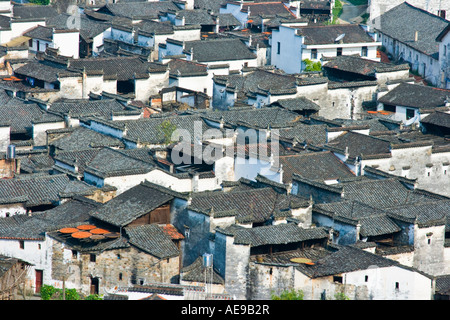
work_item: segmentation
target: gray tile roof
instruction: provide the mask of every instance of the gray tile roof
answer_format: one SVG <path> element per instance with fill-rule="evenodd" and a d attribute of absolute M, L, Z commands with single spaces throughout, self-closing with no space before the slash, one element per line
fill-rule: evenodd
<path fill-rule="evenodd" d="M 125 114 L 128 112 L 131 114 L 135 114 L 139 111 L 135 109 L 130 109 L 114 99 L 88 100 L 90 99 L 76 99 L 74 100 L 59 100 L 51 103 L 49 110 L 60 114 L 69 116 L 73 118 L 76 118 L 84 116 L 94 116 L 106 119 L 111 119 L 111 115 L 115 112 L 121 112 Z"/>
<path fill-rule="evenodd" d="M 185 60 L 183 59 L 179 59 L 173 58 L 168 63 L 170 76 L 174 77 L 193 76 L 205 76 L 208 74 L 207 65 Z"/>
<path fill-rule="evenodd" d="M 135 56 L 125 57 L 102 57 L 79 59 L 74 59 L 70 60 L 70 70 L 74 69 L 80 72 L 84 69 L 87 71 L 102 71 L 105 77 L 117 77 L 118 82 L 132 79 L 136 76 L 139 77 L 148 77 L 148 72 L 165 72 L 167 66 L 157 63 L 144 61 L 140 58 Z"/>
<path fill-rule="evenodd" d="M 124 144 L 119 139 L 82 127 L 76 127 L 78 128 L 67 129 L 62 132 L 62 136 L 50 142 L 49 141 L 49 146 L 54 146 L 58 151 L 73 151 L 82 150 L 90 148 L 96 148 L 107 147 L 124 149 Z"/>
<path fill-rule="evenodd" d="M 450 90 L 436 88 L 428 86 L 414 84 L 402 83 L 397 86 L 378 99 L 378 102 L 390 105 L 399 106 L 412 107 L 422 109 L 424 110 L 437 108 L 445 106 L 445 102 L 450 96 Z"/>
<path fill-rule="evenodd" d="M 189 52 L 192 50 L 192 59 L 202 63 L 220 61 L 228 61 L 250 59 L 256 59 L 256 54 L 249 49 L 245 43 L 238 39 L 214 39 L 210 40 L 206 40 L 186 41 L 184 49 Z"/>
<path fill-rule="evenodd" d="M 81 194 L 88 194 L 97 189 L 81 181 L 72 181 L 65 175 L 22 175 L 18 178 L 0 180 L 0 203 L 14 202 L 21 199 L 25 202 L 27 207 L 45 204 L 52 204 L 57 202 L 61 199 L 61 195 L 67 192 L 75 192 Z"/>
<path fill-rule="evenodd" d="M 44 111 L 35 103 L 30 103 L 24 100 L 17 98 L 11 98 L 8 100 L 3 100 L 2 106 L 0 109 L 0 117 L 3 122 L 9 122 L 12 133 L 27 133 L 31 134 L 33 122 L 48 122 L 63 121 L 63 118 L 57 115 L 51 114 Z"/>
<path fill-rule="evenodd" d="M 201 282 L 205 282 L 205 275 L 206 269 L 203 264 L 203 260 L 202 257 L 198 257 L 191 265 L 184 267 L 181 271 L 182 276 L 181 279 L 182 281 Z M 212 284 L 224 284 L 225 282 L 223 278 L 213 269 Z"/>
<path fill-rule="evenodd" d="M 57 83 L 60 74 L 68 74 L 74 76 L 80 76 L 80 73 L 66 70 L 66 65 L 63 64 L 53 63 L 49 61 L 40 61 L 34 60 L 14 70 L 15 74 L 20 76 L 29 77 L 44 81 L 50 83 Z"/>
<path fill-rule="evenodd" d="M 234 244 L 249 245 L 252 247 L 256 247 L 266 245 L 272 245 L 293 243 L 304 242 L 302 241 L 321 239 L 327 239 L 329 233 L 323 228 L 317 227 L 319 228 L 304 229 L 292 223 L 282 224 L 249 228 L 240 227 L 240 228 L 228 229 L 234 237 Z"/>
<path fill-rule="evenodd" d="M 34 28 L 24 33 L 24 36 L 34 39 L 49 41 L 51 42 L 53 39 L 53 29 L 49 27 L 39 25 Z"/>
<path fill-rule="evenodd" d="M 137 226 L 125 228 L 125 232 L 129 238 L 129 243 L 146 252 L 160 259 L 163 259 L 180 256 L 180 252 L 169 236 L 165 233 L 159 225 L 153 224 L 147 225 Z"/>
<path fill-rule="evenodd" d="M 358 156 L 363 157 L 373 155 L 379 155 L 381 154 L 390 155 L 390 147 L 391 145 L 389 141 L 375 137 L 350 131 L 347 131 L 336 138 L 330 141 L 324 145 L 325 148 L 342 150 L 341 152 L 346 150 L 348 147 L 348 152 L 350 157 L 354 158 Z"/>
<path fill-rule="evenodd" d="M 242 107 L 240 108 L 233 108 L 229 110 L 222 111 L 218 110 L 204 112 L 201 116 L 207 119 L 217 122 L 223 119 L 224 122 L 232 126 L 246 126 L 252 128 L 266 129 L 270 126 L 272 128 L 283 128 L 295 124 L 301 117 L 297 114 L 288 110 L 278 107 L 264 107 L 258 108 Z"/>
<path fill-rule="evenodd" d="M 256 188 L 244 189 L 238 188 L 228 192 L 217 191 L 193 193 L 191 203 L 188 208 L 191 210 L 216 217 L 227 215 L 235 216 L 238 222 L 265 222 L 275 215 L 287 217 L 291 216 L 289 209 L 294 207 L 300 202 L 305 200 L 292 195 L 279 194 L 270 187 Z"/>
<path fill-rule="evenodd" d="M 13 17 L 16 19 L 24 19 L 41 20 L 50 17 L 56 16 L 58 13 L 54 7 L 46 5 L 23 5 L 15 3 L 13 7 Z"/>
<path fill-rule="evenodd" d="M 380 62 L 367 59 L 356 56 L 341 55 L 336 57 L 328 58 L 324 58 L 323 68 L 327 69 L 338 70 L 366 76 L 375 76 L 377 73 L 392 72 L 403 70 L 409 70 L 410 68 L 408 64 L 396 64 Z"/>
<path fill-rule="evenodd" d="M 450 200 L 429 200 L 421 202 L 414 203 L 410 203 L 403 205 L 389 208 L 385 210 L 390 214 L 391 217 L 400 219 L 412 223 L 416 222 L 422 227 L 445 224 L 449 214 L 450 206 Z"/>
<path fill-rule="evenodd" d="M 283 182 L 288 183 L 292 181 L 292 175 L 294 173 L 312 180 L 318 180 L 322 181 L 327 180 L 341 179 L 350 178 L 355 176 L 348 168 L 345 164 L 340 161 L 334 154 L 328 151 L 322 152 L 313 152 L 296 155 L 279 156 L 279 161 L 283 166 Z"/>
<path fill-rule="evenodd" d="M 438 59 L 439 51 L 439 43 L 435 40 L 441 32 L 449 25 L 449 21 L 446 20 L 424 10 L 413 6 L 406 2 L 405 1 L 381 15 L 379 21 L 377 21 L 377 29 L 388 36 L 401 42 L 421 52 Z M 415 41 L 415 32 L 418 31 L 418 41 Z M 420 23 L 411 23 L 414 21 L 420 21 Z"/>
<path fill-rule="evenodd" d="M 62 227 L 69 226 L 73 224 L 81 224 L 89 219 L 88 212 L 98 206 L 99 204 L 91 200 L 84 198 L 75 198 L 64 203 L 52 209 L 40 212 L 34 212 L 31 216 L 25 215 L 16 215 L 2 219 L 0 219 L 0 239 L 16 239 L 43 240 L 46 232 L 54 231 Z"/>
<path fill-rule="evenodd" d="M 84 14 L 80 14 L 78 22 L 79 22 L 79 26 L 76 27 L 79 31 L 82 38 L 87 41 L 91 41 L 96 36 L 100 34 L 110 27 L 110 25 L 101 21 L 97 21 L 89 18 Z M 63 13 L 56 16 L 53 16 L 46 19 L 46 26 L 62 30 L 71 29 L 70 24 L 71 21 L 69 20 L 72 16 L 67 13 Z"/>
<path fill-rule="evenodd" d="M 116 16 L 136 19 L 144 17 L 148 19 L 157 19 L 160 17 L 158 15 L 169 10 L 177 11 L 179 8 L 174 1 L 158 1 L 154 2 L 143 2 L 121 3 L 108 4 L 95 11 L 99 13 L 104 13 Z"/>
<path fill-rule="evenodd" d="M 445 112 L 441 112 L 437 111 L 437 112 L 432 113 L 422 119 L 421 118 L 421 123 L 426 125 L 430 125 L 448 128 L 450 128 L 450 114 Z"/>
<path fill-rule="evenodd" d="M 203 9 L 194 9 L 190 10 L 180 10 L 176 12 L 177 19 L 178 18 L 184 18 L 185 20 L 185 24 L 188 25 L 215 25 L 216 23 L 213 17 L 207 10 Z"/>
<path fill-rule="evenodd" d="M 293 126 L 282 128 L 284 127 L 278 128 L 278 135 L 280 140 L 288 140 L 294 142 L 295 140 L 299 144 L 307 143 L 312 144 L 317 146 L 321 146 L 327 142 L 327 125 L 321 124 L 306 124 L 302 122 L 297 122 Z"/>
<path fill-rule="evenodd" d="M 124 227 L 140 217 L 167 203 L 172 200 L 174 196 L 157 189 L 151 187 L 145 184 L 140 184 L 131 188 L 112 199 L 90 213 L 90 215 L 94 218 L 118 227 Z"/>
<path fill-rule="evenodd" d="M 302 111 L 309 110 L 318 111 L 320 110 L 320 106 L 305 97 L 297 97 L 299 98 L 285 99 L 280 99 L 273 103 L 291 111 Z"/>
<path fill-rule="evenodd" d="M 370 43 L 375 42 L 373 38 L 369 36 L 366 32 L 361 26 L 354 24 L 341 24 L 337 25 L 306 26 L 294 27 L 298 30 L 297 34 L 304 37 L 304 45 L 315 45 L 334 44 L 337 37 L 343 34 L 346 34 L 342 40 L 344 44 L 353 43 Z"/>
<path fill-rule="evenodd" d="M 348 224 L 355 226 L 359 223 L 361 225 L 360 234 L 364 237 L 387 235 L 395 233 L 401 230 L 399 226 L 389 217 L 388 212 L 367 205 L 359 202 L 350 200 L 348 201 L 344 201 L 325 204 L 318 204 L 314 205 L 313 211 L 332 217 L 336 221 L 340 221 L 341 223 Z"/>
<path fill-rule="evenodd" d="M 152 170 L 153 166 L 147 162 L 142 161 L 131 157 L 119 150 L 115 150 L 110 148 L 102 148 L 88 163 L 85 168 L 85 173 L 87 172 L 96 176 L 104 178 L 109 177 L 127 175 L 133 175 L 146 173 Z"/>

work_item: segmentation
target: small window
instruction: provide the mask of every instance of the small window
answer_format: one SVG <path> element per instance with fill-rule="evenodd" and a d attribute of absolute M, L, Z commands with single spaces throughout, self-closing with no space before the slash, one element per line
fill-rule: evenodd
<path fill-rule="evenodd" d="M 342 54 L 342 50 L 344 49 L 340 48 L 337 48 L 337 56 L 341 56 Z"/>
<path fill-rule="evenodd" d="M 24 242 L 25 241 L 21 240 L 19 242 L 19 247 L 20 249 L 24 249 Z"/>
<path fill-rule="evenodd" d="M 368 275 L 366 275 L 365 278 L 365 282 L 368 282 Z"/>
<path fill-rule="evenodd" d="M 6 212 L 5 216 L 8 217 L 10 217 L 10 212 Z"/>
<path fill-rule="evenodd" d="M 446 19 L 446 10 L 439 10 L 438 14 L 441 18 Z"/>
<path fill-rule="evenodd" d="M 428 239 L 428 245 L 432 244 L 431 243 L 431 239 Z"/>
<path fill-rule="evenodd" d="M 342 283 L 343 283 L 343 279 L 342 276 L 333 276 L 333 282 Z"/>
<path fill-rule="evenodd" d="M 415 110 L 413 109 L 406 109 L 406 119 L 408 120 L 414 117 L 415 115 Z"/>
<path fill-rule="evenodd" d="M 121 255 L 119 254 L 117 254 L 117 259 L 121 260 L 119 259 L 121 259 Z"/>
<path fill-rule="evenodd" d="M 139 283 L 140 285 L 144 285 L 144 279 L 139 279 Z"/>
<path fill-rule="evenodd" d="M 281 45 L 280 42 L 277 42 L 277 54 L 280 54 L 281 49 Z"/>
<path fill-rule="evenodd" d="M 76 259 L 77 257 L 77 251 L 76 250 L 72 250 L 72 258 Z"/>
<path fill-rule="evenodd" d="M 38 244 L 38 250 L 41 250 L 41 244 Z"/>
<path fill-rule="evenodd" d="M 90 262 L 96 262 L 96 255 L 94 254 L 90 254 Z"/>
<path fill-rule="evenodd" d="M 363 57 L 367 57 L 368 55 L 368 48 L 367 46 L 363 46 L 361 52 L 361 56 Z"/>
<path fill-rule="evenodd" d="M 311 49 L 311 59 L 317 59 L 317 49 Z"/>
<path fill-rule="evenodd" d="M 395 289 L 398 290 L 399 290 L 399 282 L 396 282 L 395 285 Z"/>
<path fill-rule="evenodd" d="M 123 279 L 123 274 L 121 273 L 119 273 L 119 281 L 122 281 Z"/>

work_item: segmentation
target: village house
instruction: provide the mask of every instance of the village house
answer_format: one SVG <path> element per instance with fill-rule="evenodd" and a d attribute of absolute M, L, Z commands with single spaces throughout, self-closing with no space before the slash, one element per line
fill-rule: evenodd
<path fill-rule="evenodd" d="M 379 61 L 376 52 L 381 43 L 374 40 L 373 36 L 362 26 L 349 24 L 334 25 L 280 26 L 278 30 L 273 30 L 271 40 L 272 49 L 271 63 L 277 68 L 289 73 L 300 73 L 304 71 L 306 66 L 304 60 L 308 59 L 315 62 L 320 61 L 322 57 L 334 57 L 344 55 L 353 55 L 357 54 L 364 58 Z"/>
<path fill-rule="evenodd" d="M 159 49 L 159 60 L 161 60 L 168 56 L 181 55 L 186 55 L 186 60 L 193 61 L 205 64 L 209 66 L 220 66 L 225 64 L 229 64 L 229 70 L 240 70 L 245 67 L 257 67 L 257 55 L 249 49 L 245 43 L 238 39 L 219 39 L 188 41 L 181 41 L 168 38 L 165 44 L 160 44 Z"/>
<path fill-rule="evenodd" d="M 436 40 L 439 44 L 439 59 L 440 69 L 441 73 L 439 77 L 440 81 L 440 87 L 443 88 L 450 89 L 450 62 L 449 64 L 450 58 L 450 35 L 449 37 L 450 24 L 437 36 Z"/>
<path fill-rule="evenodd" d="M 446 87 L 446 84 L 441 82 L 446 80 L 441 78 L 441 64 L 442 60 L 440 56 L 445 57 L 444 47 L 440 48 L 440 43 L 437 39 L 440 34 L 448 27 L 449 21 L 434 14 L 428 12 L 423 9 L 418 8 L 407 2 L 403 2 L 381 15 L 380 20 L 374 27 L 382 46 L 394 61 L 406 62 L 411 65 L 411 70 L 415 72 L 419 75 L 426 81 L 434 86 L 442 87 Z M 412 25 L 411 21 L 418 21 Z"/>
<path fill-rule="evenodd" d="M 22 34 L 26 31 L 39 25 L 44 26 L 46 25 L 46 18 L 52 17 L 58 14 L 56 10 L 50 6 L 40 5 L 27 5 L 10 1 L 2 1 L 0 8 L 1 8 L 0 21 L 1 28 L 0 35 L 0 43 L 3 45 L 21 38 L 21 41 L 27 41 L 30 39 Z"/>
<path fill-rule="evenodd" d="M 449 19 L 450 6 L 447 2 L 439 0 L 410 0 L 406 2 L 413 6 L 445 19 Z M 368 20 L 371 25 L 376 25 L 380 20 L 380 16 L 386 12 L 399 5 L 405 2 L 404 0 L 396 0 L 392 1 L 380 0 L 370 0 L 368 3 L 368 8 L 369 18 Z"/>

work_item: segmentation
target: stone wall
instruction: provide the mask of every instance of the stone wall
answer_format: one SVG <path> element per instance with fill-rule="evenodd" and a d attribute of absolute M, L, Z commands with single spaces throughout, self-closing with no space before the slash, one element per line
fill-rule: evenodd
<path fill-rule="evenodd" d="M 99 294 L 105 294 L 107 291 L 116 286 L 130 286 L 134 284 L 143 285 L 154 282 L 163 283 L 170 283 L 171 279 L 179 274 L 179 257 L 164 259 L 159 259 L 132 246 L 128 248 L 91 252 L 95 255 L 95 262 L 92 262 L 90 253 L 85 253 L 75 252 L 69 247 L 58 241 L 54 241 L 53 250 L 51 277 L 53 285 L 59 286 L 65 276 L 66 288 L 75 288 L 86 294 L 90 293 L 91 278 L 99 278 Z"/>

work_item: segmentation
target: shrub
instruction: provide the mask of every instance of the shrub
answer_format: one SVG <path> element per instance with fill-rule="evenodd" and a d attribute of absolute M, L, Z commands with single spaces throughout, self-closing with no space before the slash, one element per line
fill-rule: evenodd
<path fill-rule="evenodd" d="M 304 296 L 304 294 L 302 290 L 298 290 L 292 289 L 290 290 L 286 290 L 282 292 L 279 296 L 272 294 L 272 300 L 303 300 Z"/>

